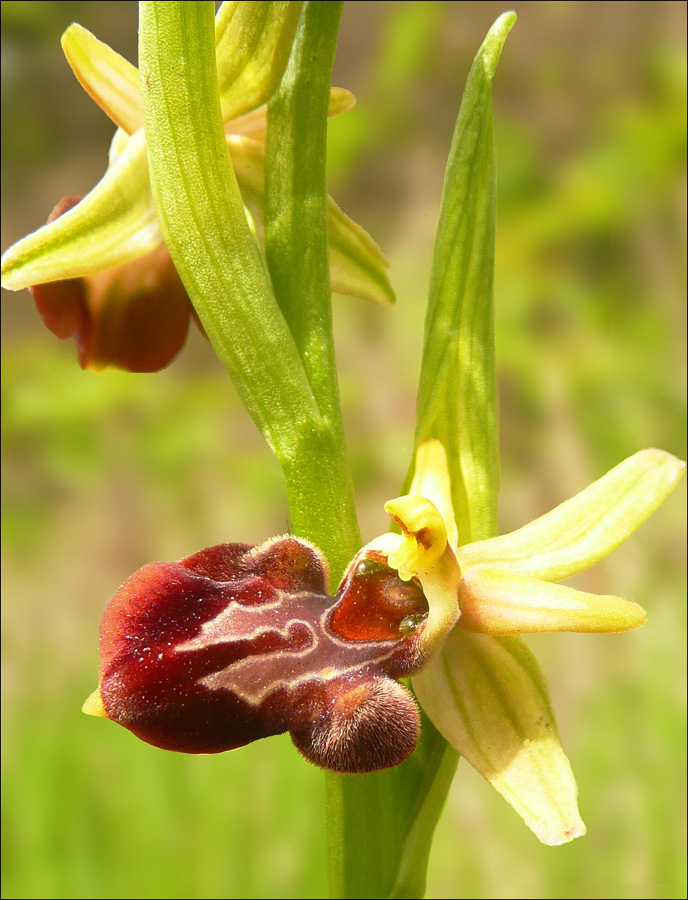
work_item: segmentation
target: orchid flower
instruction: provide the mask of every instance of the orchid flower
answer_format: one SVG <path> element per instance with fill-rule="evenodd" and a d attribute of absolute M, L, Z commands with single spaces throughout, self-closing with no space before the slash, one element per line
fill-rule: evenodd
<path fill-rule="evenodd" d="M 213 58 L 213 4 L 141 3 L 141 73 L 77 25 L 65 32 L 64 50 L 82 85 L 117 125 L 106 176 L 88 196 L 58 205 L 49 224 L 7 251 L 4 283 L 13 290 L 30 285 L 48 325 L 62 336 L 76 332 L 82 366 L 154 370 L 169 361 L 186 332 L 171 311 L 189 323 L 188 289 L 212 343 L 283 469 L 294 533 L 253 545 L 232 543 L 209 547 L 175 562 L 152 562 L 138 570 L 119 588 L 101 619 L 98 685 L 83 712 L 113 720 L 156 748 L 189 753 L 217 753 L 286 731 L 303 757 L 328 772 L 333 896 L 421 896 L 432 835 L 459 752 L 505 797 L 541 841 L 558 845 L 583 834 L 575 781 L 560 743 L 545 679 L 521 635 L 547 631 L 612 632 L 638 628 L 646 619 L 638 604 L 618 597 L 592 595 L 556 583 L 593 565 L 623 542 L 669 495 L 685 467 L 662 450 L 643 450 L 554 510 L 511 534 L 497 535 L 498 441 L 492 307 L 495 197 L 490 84 L 514 13 L 499 17 L 473 61 L 450 153 L 432 267 L 418 399 L 414 463 L 407 493 L 385 504 L 397 529 L 360 547 L 352 484 L 344 448 L 331 327 L 330 288 L 378 302 L 393 302 L 383 258 L 376 245 L 325 196 L 326 116 L 349 108 L 352 96 L 330 88 L 340 5 L 320 2 L 300 3 L 225 2 L 215 17 Z M 163 305 L 151 302 L 159 268 L 166 280 Z M 342 578 L 331 592 L 327 565 Z M 266 252 L 260 255 L 264 215 Z"/>
<path fill-rule="evenodd" d="M 593 595 L 553 583 L 594 565 L 632 534 L 674 489 L 686 466 L 662 450 L 645 450 L 632 456 L 569 501 L 511 534 L 459 546 L 445 449 L 437 439 L 420 445 L 410 494 L 388 501 L 385 508 L 402 531 L 378 536 L 355 555 L 333 600 L 327 593 L 327 565 L 318 548 L 294 537 L 275 538 L 258 547 L 232 543 L 206 549 L 179 562 L 146 565 L 123 585 L 102 617 L 99 687 L 83 706 L 86 713 L 110 718 L 157 747 L 191 753 L 225 751 L 286 730 L 301 753 L 316 765 L 341 773 L 369 772 L 399 764 L 415 749 L 420 719 L 411 695 L 396 679 L 411 676 L 419 703 L 445 738 L 504 796 L 544 844 L 560 844 L 586 832 L 577 810 L 575 781 L 560 742 L 546 684 L 537 662 L 518 635 L 546 631 L 621 632 L 643 625 L 646 612 L 633 602 L 616 597 Z"/>
<path fill-rule="evenodd" d="M 588 569 L 619 546 L 657 509 L 682 477 L 686 464 L 664 451 L 651 449 L 636 453 L 571 499 L 513 533 L 461 546 L 453 509 L 446 452 L 441 442 L 433 439 L 421 444 L 416 455 L 415 472 L 409 494 L 385 504 L 403 534 L 390 533 L 374 540 L 367 548 L 382 554 L 403 580 L 418 579 L 429 604 L 428 639 L 437 650 L 423 669 L 413 677 L 413 688 L 421 705 L 443 737 L 502 794 L 544 844 L 561 844 L 585 833 L 576 804 L 577 788 L 561 746 L 546 683 L 536 660 L 519 635 L 540 632 L 621 632 L 639 627 L 646 621 L 645 611 L 635 603 L 618 597 L 591 594 L 554 583 Z"/>
<path fill-rule="evenodd" d="M 76 336 L 80 366 L 97 370 L 110 366 L 141 372 L 156 371 L 169 364 L 184 343 L 193 309 L 165 247 L 155 214 L 151 192 L 138 69 L 76 23 L 65 31 L 61 42 L 67 59 L 81 85 L 117 126 L 110 150 L 108 169 L 102 179 L 86 197 L 61 200 L 46 225 L 19 241 L 3 255 L 2 285 L 12 291 L 30 287 L 45 323 L 60 338 Z M 267 102 L 278 87 L 288 59 L 302 3 L 225 2 L 220 6 L 215 22 L 217 68 L 225 135 L 237 179 L 254 233 L 262 231 Z M 382 304 L 392 304 L 395 298 L 386 273 L 388 263 L 372 238 L 328 197 L 328 233 L 332 290 Z M 334 116 L 351 108 L 356 100 L 348 91 L 332 87 L 328 113 Z"/>

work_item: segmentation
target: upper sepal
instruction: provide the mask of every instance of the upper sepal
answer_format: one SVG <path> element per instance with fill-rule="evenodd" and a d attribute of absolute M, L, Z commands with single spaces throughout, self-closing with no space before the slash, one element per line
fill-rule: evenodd
<path fill-rule="evenodd" d="M 222 113 L 225 121 L 247 113 L 266 103 L 279 84 L 288 59 L 302 2 L 263 2 L 259 0 L 244 0 L 244 2 L 224 2 L 215 17 L 216 54 Z M 80 25 L 74 23 L 63 34 L 62 45 L 66 58 L 83 88 L 118 127 L 131 134 L 143 125 L 138 70 L 127 60 Z"/>
<path fill-rule="evenodd" d="M 225 121 L 238 117 L 266 103 L 278 87 L 287 64 L 302 4 L 288 0 L 267 3 L 262 0 L 223 2 L 215 19 L 216 54 L 222 116 Z"/>
<path fill-rule="evenodd" d="M 138 69 L 123 57 L 80 25 L 74 22 L 63 34 L 61 44 L 67 60 L 81 86 L 116 125 L 130 135 L 143 126 Z"/>

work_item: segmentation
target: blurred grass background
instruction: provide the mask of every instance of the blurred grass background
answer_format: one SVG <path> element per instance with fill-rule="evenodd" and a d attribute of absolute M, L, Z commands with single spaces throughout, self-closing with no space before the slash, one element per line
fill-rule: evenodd
<path fill-rule="evenodd" d="M 98 619 L 117 586 L 141 564 L 225 541 L 261 541 L 289 526 L 279 471 L 206 344 L 196 333 L 173 366 L 156 376 L 80 372 L 71 342 L 60 342 L 43 328 L 28 295 L 3 295 L 3 896 L 9 898 L 310 898 L 325 893 L 322 776 L 279 737 L 218 757 L 184 757 L 157 751 L 113 725 L 81 716 L 80 705 L 96 684 Z M 502 418 L 501 530 L 509 530 L 544 512 L 643 446 L 657 445 L 685 458 L 686 5 L 679 2 L 521 2 L 495 81 L 495 132 L 498 158 L 497 339 Z M 612 557 L 576 581 L 584 589 L 628 596 L 648 608 L 649 623 L 637 633 L 618 636 L 553 635 L 531 640 L 549 679 L 564 743 L 578 780 L 588 836 L 562 848 L 542 848 L 497 794 L 467 766 L 461 764 L 431 856 L 428 897 L 669 898 L 685 896 L 685 484 L 652 521 Z M 331 123 L 331 190 L 346 211 L 372 232 L 388 254 L 399 305 L 390 311 L 335 297 L 337 347 L 347 432 L 365 540 L 387 528 L 382 502 L 396 494 L 409 462 L 426 287 L 446 154 L 469 64 L 492 21 L 507 7 L 494 3 L 345 3 L 334 82 L 356 92 L 359 107 Z M 75 19 L 135 61 L 136 3 L 2 2 L 3 248 L 42 223 L 59 196 L 86 192 L 103 173 L 112 126 L 79 88 L 59 50 L 59 35 Z"/>

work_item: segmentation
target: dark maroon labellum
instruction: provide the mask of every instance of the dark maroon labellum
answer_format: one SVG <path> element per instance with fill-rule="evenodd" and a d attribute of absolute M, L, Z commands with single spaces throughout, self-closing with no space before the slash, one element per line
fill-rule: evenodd
<path fill-rule="evenodd" d="M 214 546 L 177 562 L 146 564 L 121 587 L 101 619 L 99 696 L 105 715 L 156 747 L 190 753 L 212 753 L 233 749 L 263 737 L 289 731 L 298 750 L 313 763 L 338 772 L 367 772 L 399 764 L 414 750 L 419 734 L 419 714 L 411 694 L 395 679 L 415 673 L 422 663 L 417 642 L 429 609 L 419 583 L 403 581 L 380 560 L 358 555 L 333 598 L 327 594 L 327 572 L 318 549 L 298 539 L 284 536 L 254 548 L 240 543 Z"/>

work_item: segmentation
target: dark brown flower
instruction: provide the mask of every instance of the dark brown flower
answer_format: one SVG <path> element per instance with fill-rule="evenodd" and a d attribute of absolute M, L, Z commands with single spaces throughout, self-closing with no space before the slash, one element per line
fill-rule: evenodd
<path fill-rule="evenodd" d="M 402 582 L 394 571 L 364 552 L 355 558 L 334 598 L 328 595 L 326 566 L 318 550 L 304 541 L 284 536 L 257 547 L 230 543 L 212 547 L 177 562 L 152 563 L 139 570 L 118 591 L 101 620 L 99 687 L 84 710 L 114 720 L 157 747 L 191 753 L 212 753 L 236 748 L 262 737 L 289 731 L 298 750 L 314 764 L 339 772 L 367 772 L 399 764 L 415 749 L 419 731 L 419 715 L 411 694 L 395 680 L 418 670 L 422 659 L 417 642 L 429 608 L 417 581 Z"/>

